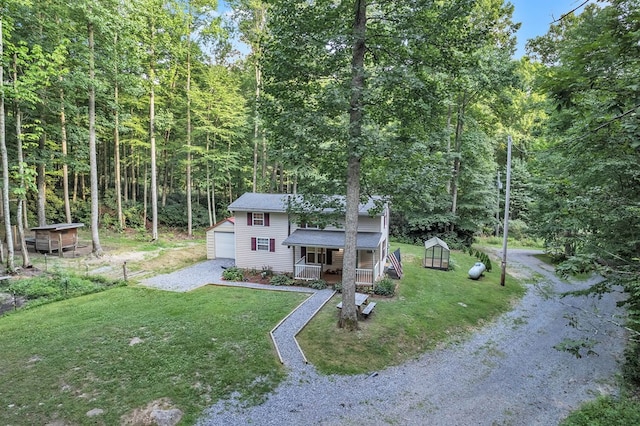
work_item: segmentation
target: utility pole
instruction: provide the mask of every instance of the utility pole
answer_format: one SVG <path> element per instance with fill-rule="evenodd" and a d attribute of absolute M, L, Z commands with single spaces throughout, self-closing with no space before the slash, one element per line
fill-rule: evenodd
<path fill-rule="evenodd" d="M 500 285 L 505 286 L 505 280 L 507 256 L 508 225 L 509 218 L 510 192 L 511 161 L 512 141 L 510 134 L 508 138 L 507 166 L 506 167 L 506 180 L 504 216 L 503 241 L 503 256 L 501 266 L 501 272 Z"/>
<path fill-rule="evenodd" d="M 498 170 L 497 173 L 497 179 L 496 183 L 497 191 L 497 202 L 496 219 L 495 236 L 499 238 L 500 232 L 500 227 L 499 229 L 500 220 L 499 215 L 500 217 L 500 193 L 503 187 L 500 178 L 500 170 Z"/>

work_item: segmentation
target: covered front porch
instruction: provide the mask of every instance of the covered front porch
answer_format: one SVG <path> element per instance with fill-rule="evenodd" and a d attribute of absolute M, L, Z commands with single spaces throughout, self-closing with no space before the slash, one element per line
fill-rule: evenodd
<path fill-rule="evenodd" d="M 344 253 L 344 231 L 305 230 L 299 229 L 290 235 L 282 244 L 293 247 L 293 270 L 295 279 L 304 280 L 313 280 L 322 279 L 330 283 L 334 283 L 342 280 L 342 276 Z M 381 261 L 387 253 L 382 254 L 382 250 L 387 250 L 383 245 L 382 234 L 369 232 L 360 232 L 357 238 L 356 285 L 372 285 L 382 274 Z"/>

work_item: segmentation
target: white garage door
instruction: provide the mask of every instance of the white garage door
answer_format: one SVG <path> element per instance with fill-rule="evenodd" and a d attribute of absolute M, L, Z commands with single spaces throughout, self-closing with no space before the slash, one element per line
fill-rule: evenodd
<path fill-rule="evenodd" d="M 215 232 L 214 238 L 215 240 L 215 254 L 216 258 L 228 258 L 235 259 L 235 242 L 234 233 L 222 232 Z"/>

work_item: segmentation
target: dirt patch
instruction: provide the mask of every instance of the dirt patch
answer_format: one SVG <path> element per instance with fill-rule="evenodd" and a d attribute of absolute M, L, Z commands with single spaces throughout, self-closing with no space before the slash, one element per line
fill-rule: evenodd
<path fill-rule="evenodd" d="M 130 413 L 121 417 L 121 425 L 160 426 L 172 426 L 180 422 L 183 415 L 182 411 L 175 407 L 169 398 L 162 398 L 151 402 L 144 407 L 138 408 L 134 410 Z"/>

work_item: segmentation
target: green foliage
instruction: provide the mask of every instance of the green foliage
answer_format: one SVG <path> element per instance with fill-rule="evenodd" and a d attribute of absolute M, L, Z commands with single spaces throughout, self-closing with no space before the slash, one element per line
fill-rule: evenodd
<path fill-rule="evenodd" d="M 10 284 L 6 290 L 7 292 L 24 297 L 29 300 L 38 300 L 38 304 L 55 300 L 59 300 L 76 297 L 105 290 L 111 287 L 121 285 L 125 285 L 125 283 L 120 281 L 112 281 L 96 276 L 83 276 L 83 277 L 61 272 L 56 272 L 52 274 L 46 274 L 38 277 L 21 279 Z M 28 306 L 32 306 L 35 304 L 30 302 Z"/>
<path fill-rule="evenodd" d="M 183 229 L 187 227 L 187 223 L 186 200 L 180 197 L 172 197 L 165 207 L 158 207 L 158 219 L 161 224 L 168 227 L 183 228 Z M 207 209 L 197 203 L 192 203 L 193 219 L 192 217 L 193 227 L 204 227 L 208 225 L 208 214 Z"/>
<path fill-rule="evenodd" d="M 393 296 L 395 292 L 395 281 L 388 277 L 385 277 L 375 283 L 374 288 L 374 294 L 385 296 Z"/>
<path fill-rule="evenodd" d="M 273 276 L 273 271 L 271 266 L 263 266 L 261 271 L 260 274 L 263 279 Z"/>
<path fill-rule="evenodd" d="M 289 286 L 294 284 L 295 282 L 291 277 L 285 274 L 279 274 L 272 277 L 271 276 L 270 283 L 271 285 L 280 286 Z"/>
<path fill-rule="evenodd" d="M 573 355 L 577 358 L 581 358 L 584 356 L 597 355 L 597 353 L 591 349 L 595 346 L 595 342 L 590 339 L 582 339 L 578 340 L 565 338 L 559 344 L 554 345 L 554 349 L 561 351 L 567 352 Z"/>
<path fill-rule="evenodd" d="M 599 397 L 594 401 L 586 403 L 578 410 L 571 413 L 566 419 L 562 421 L 561 426 L 599 426 L 622 425 L 629 425 L 640 424 L 640 403 L 634 399 L 626 398 L 622 398 L 618 399 L 610 396 Z"/>
<path fill-rule="evenodd" d="M 492 268 L 492 263 L 490 257 L 485 253 L 472 247 L 469 247 L 468 252 L 470 256 L 474 256 L 475 257 L 481 262 L 485 265 L 486 269 L 487 272 L 491 272 Z"/>
<path fill-rule="evenodd" d="M 226 269 L 225 269 L 222 274 L 223 279 L 229 281 L 243 281 L 244 277 L 242 271 L 236 267 L 231 267 Z"/>
<path fill-rule="evenodd" d="M 626 361 L 623 367 L 623 371 L 624 379 L 629 383 L 636 388 L 640 388 L 640 343 L 634 341 L 629 344 L 625 350 L 625 357 Z"/>
<path fill-rule="evenodd" d="M 342 283 L 343 282 L 339 281 L 334 284 L 333 285 L 334 290 L 339 293 L 342 293 Z"/>
<path fill-rule="evenodd" d="M 320 290 L 326 289 L 327 287 L 327 283 L 326 281 L 321 279 L 317 279 L 310 282 L 309 283 L 309 287 L 313 289 Z"/>

